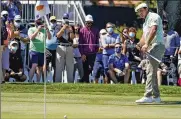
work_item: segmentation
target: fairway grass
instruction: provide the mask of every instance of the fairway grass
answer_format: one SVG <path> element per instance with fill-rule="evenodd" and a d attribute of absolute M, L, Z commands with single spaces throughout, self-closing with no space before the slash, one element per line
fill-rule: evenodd
<path fill-rule="evenodd" d="M 180 112 L 181 114 L 181 99 L 180 95 L 175 95 L 180 92 L 180 88 L 176 87 L 161 87 L 161 91 L 164 95 L 162 97 L 162 104 L 156 104 L 138 105 L 133 102 L 139 98 L 144 90 L 144 86 L 138 85 L 139 86 L 123 85 L 94 85 L 88 84 L 72 85 L 64 84 L 66 85 L 58 84 L 51 84 L 47 86 L 46 105 L 46 112 L 47 119 L 64 119 L 64 115 L 67 115 L 68 119 L 118 119 L 122 118 L 139 119 L 161 119 L 165 118 L 170 119 L 181 119 Z M 6 84 L 2 87 L 1 100 L 1 115 L 2 119 L 44 119 L 44 102 L 43 85 L 21 84 Z M 122 90 L 126 90 L 126 87 L 130 89 L 127 90 L 133 90 L 133 92 L 124 91 Z M 170 96 L 169 93 L 173 91 L 177 90 L 175 94 L 173 92 Z M 118 91 L 113 91 L 114 86 Z M 124 94 L 118 94 L 118 92 L 122 93 Z M 168 88 L 171 91 L 167 91 Z M 85 89 L 88 88 L 93 88 L 91 89 Z"/>

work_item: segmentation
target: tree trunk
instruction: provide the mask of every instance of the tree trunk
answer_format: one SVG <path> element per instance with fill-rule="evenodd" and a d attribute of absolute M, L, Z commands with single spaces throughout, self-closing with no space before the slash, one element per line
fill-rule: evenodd
<path fill-rule="evenodd" d="M 175 28 L 177 23 L 181 18 L 180 12 L 181 10 L 181 0 L 157 0 L 158 9 L 157 10 L 158 14 L 160 15 L 162 19 L 167 19 L 169 23 L 169 29 L 173 29 Z"/>

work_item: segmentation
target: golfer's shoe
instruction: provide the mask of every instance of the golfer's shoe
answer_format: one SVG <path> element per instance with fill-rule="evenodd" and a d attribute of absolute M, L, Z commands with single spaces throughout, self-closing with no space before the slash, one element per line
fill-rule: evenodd
<path fill-rule="evenodd" d="M 154 100 L 150 97 L 142 97 L 141 99 L 134 101 L 137 103 L 152 103 L 153 101 Z"/>
<path fill-rule="evenodd" d="M 161 103 L 161 98 L 159 97 L 155 98 L 153 98 L 153 102 L 157 103 Z"/>

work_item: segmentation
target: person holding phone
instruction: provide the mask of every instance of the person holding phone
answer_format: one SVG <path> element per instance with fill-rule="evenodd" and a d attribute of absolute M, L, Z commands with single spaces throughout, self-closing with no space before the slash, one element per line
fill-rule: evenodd
<path fill-rule="evenodd" d="M 56 71 L 55 82 L 62 82 L 62 75 L 66 66 L 67 74 L 67 82 L 69 83 L 73 83 L 74 81 L 73 77 L 74 67 L 74 62 L 73 49 L 72 45 L 74 37 L 73 27 L 69 25 L 69 19 L 68 21 L 69 16 L 66 12 L 63 16 L 63 19 L 62 26 L 56 35 L 59 43 L 61 44 L 57 47 L 56 54 Z"/>
<path fill-rule="evenodd" d="M 31 83 L 32 81 L 32 79 L 34 75 L 35 71 L 36 70 L 37 74 L 37 82 L 40 82 L 41 74 L 43 70 L 44 62 L 44 52 L 45 48 L 44 45 L 45 39 L 51 40 L 49 39 L 51 39 L 51 35 L 49 29 L 48 30 L 47 25 L 43 25 L 43 20 L 40 18 L 35 21 L 35 27 L 33 27 L 29 28 L 28 33 L 28 34 L 30 41 L 30 59 L 31 67 L 29 75 L 30 81 Z M 37 71 L 36 69 L 37 68 Z"/>

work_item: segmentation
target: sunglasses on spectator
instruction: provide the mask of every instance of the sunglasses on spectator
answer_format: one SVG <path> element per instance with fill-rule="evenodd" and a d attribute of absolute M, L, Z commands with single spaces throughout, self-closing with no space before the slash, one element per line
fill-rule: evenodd
<path fill-rule="evenodd" d="M 117 47 L 114 48 L 121 48 L 121 46 Z"/>
<path fill-rule="evenodd" d="M 105 27 L 108 28 L 113 28 L 113 26 L 107 26 L 109 27 Z"/>
<path fill-rule="evenodd" d="M 103 33 L 100 35 L 106 35 L 108 33 Z"/>
<path fill-rule="evenodd" d="M 93 24 L 93 22 L 88 22 L 85 24 Z"/>
<path fill-rule="evenodd" d="M 14 22 L 20 23 L 21 21 L 22 20 L 17 20 Z"/>
<path fill-rule="evenodd" d="M 51 23 L 55 23 L 57 21 L 55 20 L 51 20 Z"/>

